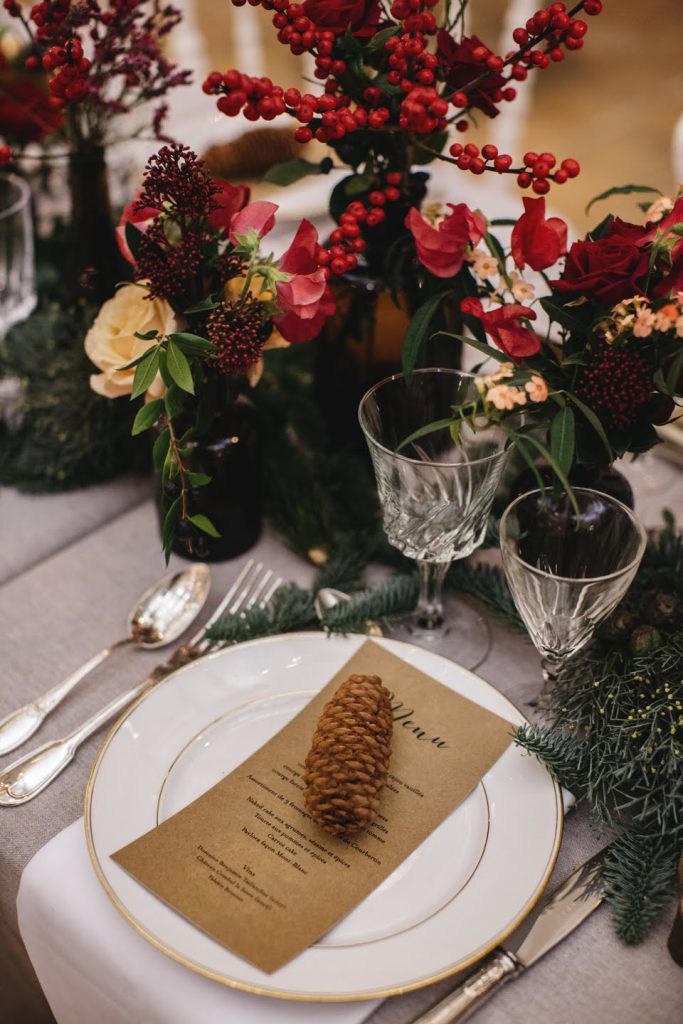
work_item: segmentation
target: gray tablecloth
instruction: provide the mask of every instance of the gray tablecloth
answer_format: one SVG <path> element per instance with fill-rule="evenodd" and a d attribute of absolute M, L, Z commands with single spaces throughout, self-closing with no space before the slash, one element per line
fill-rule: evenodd
<path fill-rule="evenodd" d="M 65 675 L 100 647 L 121 635 L 127 612 L 137 597 L 163 571 L 154 508 L 147 502 L 34 567 L 0 588 L 0 647 L 3 659 L 3 682 L 0 691 L 0 716 Z M 669 920 L 664 920 L 649 941 L 636 949 L 624 949 L 613 936 L 605 910 L 600 911 L 531 973 L 503 992 L 477 1016 L 480 1024 L 547 1024 L 642 1024 L 680 1024 L 683 997 L 683 972 L 672 963 L 664 947 Z M 86 777 L 101 738 L 95 736 L 80 750 L 73 766 L 39 798 L 24 807 L 3 810 L 0 831 L 0 1020 L 3 1024 L 41 1024 L 52 1020 L 16 931 L 15 895 L 23 867 L 38 849 L 81 814 Z M 41 739 L 56 737 L 132 683 L 160 658 L 158 653 L 120 652 L 66 702 L 41 731 Z M 494 645 L 479 673 L 509 696 L 522 710 L 538 691 L 540 676 L 537 656 L 526 639 L 493 625 Z M 601 844 L 579 813 L 567 821 L 566 835 L 555 876 L 556 881 Z M 253 553 L 287 579 L 308 583 L 313 571 L 267 533 Z M 373 1018 L 373 1024 L 402 1024 L 452 983 L 387 1002 Z M 211 602 L 216 602 L 243 562 L 243 558 L 215 567 Z M 669 487 L 665 500 L 671 505 L 676 496 Z"/>
<path fill-rule="evenodd" d="M 59 494 L 41 495 L 24 494 L 14 489 L 0 487 L 0 584 L 4 583 L 148 498 L 151 490 L 151 481 L 142 477 L 129 477 L 120 479 L 86 489 Z"/>

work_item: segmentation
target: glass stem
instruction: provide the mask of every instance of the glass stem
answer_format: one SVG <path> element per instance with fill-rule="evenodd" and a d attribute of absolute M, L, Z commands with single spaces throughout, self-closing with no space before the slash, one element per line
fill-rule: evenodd
<path fill-rule="evenodd" d="M 430 629 L 436 629 L 444 622 L 442 597 L 443 585 L 450 563 L 437 563 L 418 559 L 418 565 L 420 576 L 420 594 L 415 613 L 416 622 L 421 628 Z"/>
<path fill-rule="evenodd" d="M 546 657 L 542 659 L 542 667 L 544 682 L 544 690 L 548 691 L 557 681 L 564 664 L 564 659 L 558 656 Z"/>

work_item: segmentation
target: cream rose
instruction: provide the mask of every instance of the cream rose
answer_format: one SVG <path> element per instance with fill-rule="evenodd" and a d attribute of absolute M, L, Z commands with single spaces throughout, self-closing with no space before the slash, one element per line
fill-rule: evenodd
<path fill-rule="evenodd" d="M 90 384 L 94 391 L 112 399 L 132 392 L 135 368 L 123 371 L 118 369 L 139 357 L 151 344 L 135 336 L 135 331 L 142 334 L 155 329 L 161 336 L 177 331 L 179 327 L 175 314 L 166 300 L 158 298 L 150 299 L 148 288 L 133 284 L 128 284 L 119 288 L 115 295 L 103 304 L 84 340 L 85 350 L 90 359 L 103 372 L 91 375 Z M 158 373 L 148 392 L 149 397 L 158 397 L 166 390 L 161 377 Z"/>

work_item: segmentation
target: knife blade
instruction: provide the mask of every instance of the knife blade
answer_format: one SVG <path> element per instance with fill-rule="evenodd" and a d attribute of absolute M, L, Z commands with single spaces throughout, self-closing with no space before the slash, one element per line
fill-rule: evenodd
<path fill-rule="evenodd" d="M 413 1020 L 412 1024 L 452 1024 L 464 1021 L 495 993 L 506 982 L 515 978 L 534 964 L 578 927 L 602 903 L 604 896 L 601 879 L 604 852 L 603 850 L 574 871 L 550 896 L 536 912 L 531 914 L 504 947 L 500 947 L 486 958 L 479 970 L 428 1011 Z"/>

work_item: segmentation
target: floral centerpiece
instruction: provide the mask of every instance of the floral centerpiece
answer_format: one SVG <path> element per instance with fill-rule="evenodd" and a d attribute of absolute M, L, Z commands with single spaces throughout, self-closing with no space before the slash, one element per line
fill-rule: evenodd
<path fill-rule="evenodd" d="M 101 372 L 90 377 L 92 389 L 108 397 L 146 398 L 134 419 L 132 433 L 155 430 L 154 460 L 162 481 L 163 543 L 166 556 L 176 541 L 197 558 L 215 555 L 205 538 L 219 539 L 219 529 L 204 510 L 213 481 L 196 467 L 196 447 L 207 437 L 218 445 L 223 414 L 233 407 L 245 381 L 254 386 L 261 376 L 263 350 L 313 339 L 334 307 L 325 272 L 317 265 L 318 236 L 315 227 L 304 219 L 280 260 L 261 252 L 261 240 L 274 228 L 277 205 L 266 201 L 249 203 L 249 189 L 214 180 L 189 148 L 174 144 L 163 148 L 148 161 L 140 196 L 127 208 L 117 229 L 121 250 L 133 267 L 135 283 L 123 285 L 102 307 L 85 339 L 85 350 Z M 240 480 L 231 480 L 232 503 L 239 500 Z M 218 463 L 229 458 L 223 446 Z M 228 434 L 227 446 L 240 440 Z"/>
<path fill-rule="evenodd" d="M 0 157 L 6 164 L 30 142 L 49 143 L 58 154 L 58 143 L 63 143 L 67 151 L 71 208 L 69 227 L 72 241 L 69 289 L 75 295 L 86 282 L 99 300 L 110 295 L 123 270 L 114 239 L 114 223 L 110 207 L 105 161 L 106 146 L 116 138 L 131 137 L 147 132 L 157 139 L 165 139 L 163 128 L 168 109 L 165 97 L 176 86 L 189 84 L 192 72 L 175 67 L 164 51 L 165 39 L 181 20 L 180 11 L 160 0 L 58 0 L 37 2 L 28 9 L 16 0 L 4 0 L 5 11 L 25 29 L 26 51 L 0 74 L 0 132 L 5 140 Z M 131 124 L 133 112 L 150 103 L 147 120 Z"/>
<path fill-rule="evenodd" d="M 559 162 L 551 152 L 502 153 L 493 145 L 453 142 L 450 132 L 465 133 L 480 115 L 492 119 L 515 97 L 517 83 L 582 48 L 589 23 L 580 15 L 596 16 L 603 10 L 601 0 L 581 0 L 572 6 L 557 1 L 539 9 L 526 23 L 514 30 L 508 52 L 499 54 L 475 35 L 466 35 L 464 24 L 468 0 L 395 0 L 391 4 L 373 0 L 333 3 L 328 0 L 260 0 L 260 6 L 271 12 L 278 40 L 295 54 L 312 55 L 321 89 L 305 92 L 233 70 L 208 74 L 203 91 L 216 96 L 217 109 L 229 117 L 241 115 L 251 122 L 289 115 L 296 125 L 295 138 L 304 146 L 315 141 L 331 148 L 336 162 L 351 169 L 330 194 L 330 212 L 337 224 L 328 243 L 318 251 L 318 262 L 336 276 L 352 273 L 360 262 L 393 292 L 409 291 L 411 312 L 418 312 L 409 330 L 425 335 L 449 294 L 467 295 L 476 292 L 469 266 L 461 257 L 466 243 L 481 229 L 463 203 L 454 205 L 436 227 L 420 213 L 428 177 L 423 167 L 438 159 L 471 174 L 514 175 L 519 186 L 541 196 L 579 174 L 579 164 L 570 157 Z M 315 163 L 301 158 L 276 167 L 267 177 L 284 185 L 308 174 L 328 173 L 334 162 L 328 157 Z"/>
<path fill-rule="evenodd" d="M 492 240 L 489 248 L 472 247 L 465 257 L 479 283 L 478 295 L 464 298 L 460 306 L 473 335 L 466 341 L 499 363 L 498 368 L 477 378 L 479 400 L 455 410 L 451 429 L 456 435 L 462 423 L 483 416 L 489 421 L 504 422 L 524 410 L 526 425 L 514 430 L 517 448 L 536 473 L 535 458 L 543 454 L 566 487 L 569 474 L 578 466 L 608 465 L 628 452 L 643 453 L 658 442 L 656 427 L 675 417 L 683 370 L 683 193 L 674 200 L 663 197 L 645 207 L 645 224 L 634 224 L 609 215 L 583 239 L 567 247 L 567 225 L 559 218 L 545 216 L 545 198 L 524 198 L 524 212 L 513 227 L 509 249 Z M 415 348 L 406 350 L 406 368 L 410 373 L 415 359 Z M 540 282 L 547 293 L 535 296 Z M 536 283 L 527 279 L 530 271 L 536 272 Z M 630 186 L 609 193 L 635 190 Z"/>

